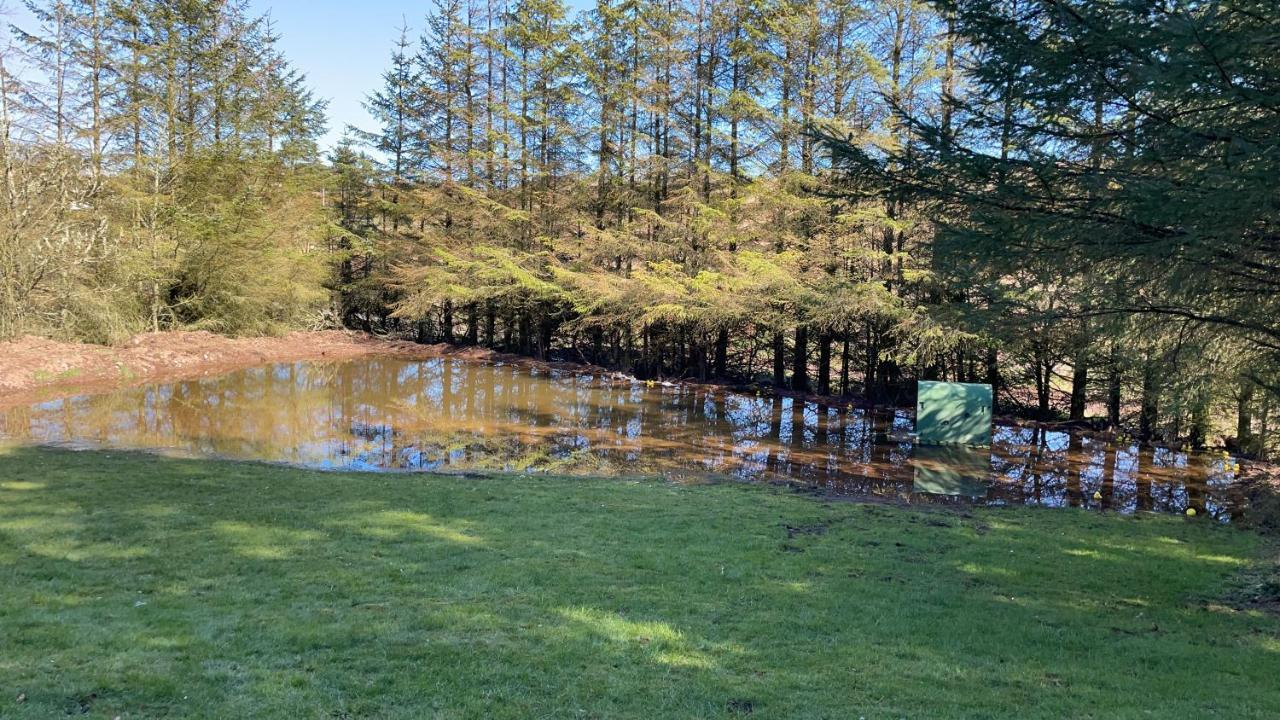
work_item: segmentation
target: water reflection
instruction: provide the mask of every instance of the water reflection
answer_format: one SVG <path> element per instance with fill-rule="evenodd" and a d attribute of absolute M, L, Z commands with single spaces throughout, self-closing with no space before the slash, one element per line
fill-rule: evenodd
<path fill-rule="evenodd" d="M 914 423 L 904 411 L 888 415 L 848 412 L 788 398 L 757 397 L 684 386 L 652 386 L 575 373 L 445 359 L 419 361 L 377 358 L 337 363 L 289 363 L 245 370 L 218 377 L 124 389 L 110 394 L 79 396 L 0 411 L 0 434 L 23 441 L 166 450 L 186 454 L 279 461 L 320 468 L 389 469 L 481 468 L 567 472 L 613 472 L 792 480 L 837 494 L 884 495 L 920 502 L 948 502 L 959 496 L 987 503 L 1095 506 L 1121 511 L 1197 509 L 1224 520 L 1239 509 L 1233 476 L 1214 458 L 1114 444 L 1062 432 L 998 426 L 989 452 L 914 448 L 906 437 Z"/>
<path fill-rule="evenodd" d="M 991 451 L 986 449 L 946 446 L 917 446 L 913 452 L 912 463 L 914 470 L 913 492 L 934 495 L 958 496 L 977 498 L 985 496 L 991 462 Z"/>

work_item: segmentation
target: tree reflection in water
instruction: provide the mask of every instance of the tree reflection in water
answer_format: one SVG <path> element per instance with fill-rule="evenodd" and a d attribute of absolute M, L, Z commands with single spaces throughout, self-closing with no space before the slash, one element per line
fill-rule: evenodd
<path fill-rule="evenodd" d="M 787 480 L 832 494 L 889 496 L 917 502 L 951 502 L 950 497 L 970 497 L 976 502 L 1100 507 L 1125 512 L 1149 510 L 1182 512 L 1188 506 L 1225 520 L 1241 508 L 1237 484 L 1222 459 L 1113 443 L 1096 438 L 1035 428 L 996 426 L 991 450 L 972 452 L 920 450 L 903 440 L 913 421 L 905 413 L 872 414 L 768 395 L 756 397 L 703 387 L 648 385 L 588 374 L 450 359 L 414 361 L 387 357 L 334 363 L 286 363 L 234 372 L 222 376 L 132 387 L 105 394 L 70 397 L 0 411 L 0 434 L 19 441 L 158 450 L 183 454 L 286 462 L 310 467 L 379 470 L 416 469 L 499 469 L 582 473 L 665 474 L 675 477 Z"/>

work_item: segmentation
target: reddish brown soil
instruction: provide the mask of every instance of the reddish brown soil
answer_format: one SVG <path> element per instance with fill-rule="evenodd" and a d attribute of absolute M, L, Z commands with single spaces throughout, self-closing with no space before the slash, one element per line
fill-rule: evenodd
<path fill-rule="evenodd" d="M 338 331 L 297 332 L 277 337 L 230 338 L 202 331 L 150 333 L 137 336 L 122 345 L 113 347 L 65 342 L 29 336 L 0 344 L 0 404 L 14 404 L 48 395 L 52 390 L 90 392 L 149 381 L 209 375 L 266 363 L 327 359 L 338 360 L 377 355 L 425 358 L 448 355 L 477 358 L 494 356 L 486 350 L 438 345 L 421 345 L 404 341 L 384 339 L 362 333 Z"/>

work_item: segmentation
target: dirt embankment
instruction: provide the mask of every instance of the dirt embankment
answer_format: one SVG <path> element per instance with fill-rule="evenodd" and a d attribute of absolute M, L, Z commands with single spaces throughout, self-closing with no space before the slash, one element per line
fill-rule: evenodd
<path fill-rule="evenodd" d="M 384 339 L 362 333 L 335 331 L 297 332 L 278 337 L 230 338 L 206 332 L 170 332 L 142 334 L 117 347 L 64 342 L 29 336 L 0 344 L 0 406 L 44 397 L 52 391 L 92 392 L 143 382 L 215 374 L 266 363 L 326 359 L 340 360 L 374 355 L 425 358 L 449 355 L 465 357 L 491 357 L 490 351 L 441 345 L 421 345 L 404 341 Z"/>

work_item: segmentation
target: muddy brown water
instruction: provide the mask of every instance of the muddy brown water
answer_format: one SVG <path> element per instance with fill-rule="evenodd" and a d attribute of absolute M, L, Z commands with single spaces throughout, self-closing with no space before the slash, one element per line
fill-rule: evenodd
<path fill-rule="evenodd" d="M 877 414 L 780 397 L 743 395 L 714 388 L 636 382 L 611 376 L 447 358 L 424 360 L 374 357 L 337 362 L 278 363 L 212 377 L 136 386 L 101 394 L 80 395 L 0 410 L 0 436 L 17 442 L 153 450 L 181 455 L 274 461 L 316 468 L 371 470 L 521 470 L 576 474 L 661 474 L 681 481 L 726 478 L 790 482 L 836 496 L 881 496 L 909 502 L 1085 506 L 1115 510 L 1183 512 L 1188 506 L 1225 521 L 1243 510 L 1233 460 L 1137 446 L 1063 432 L 997 425 L 990 451 L 915 447 L 907 437 L 914 423 L 908 412 Z"/>

